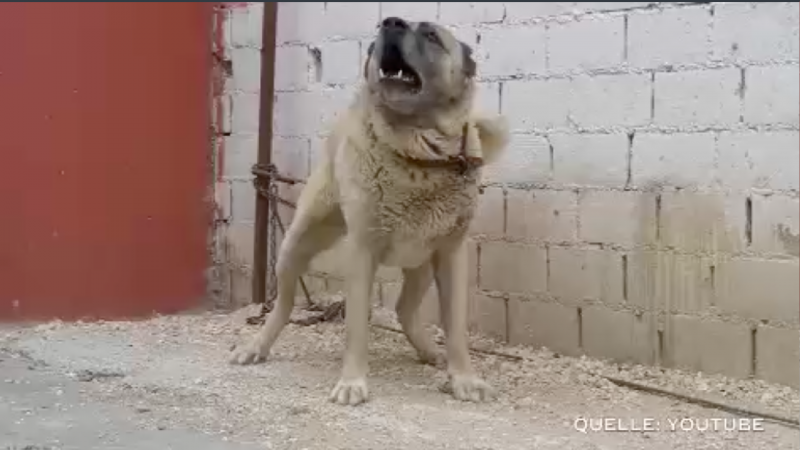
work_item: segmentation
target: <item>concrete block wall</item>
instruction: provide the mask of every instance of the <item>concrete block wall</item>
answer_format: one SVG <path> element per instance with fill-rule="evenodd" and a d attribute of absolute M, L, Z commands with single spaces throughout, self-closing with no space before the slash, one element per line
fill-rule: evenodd
<path fill-rule="evenodd" d="M 285 173 L 305 178 L 315 163 L 331 118 L 349 101 L 357 84 L 366 49 L 381 16 L 396 15 L 446 24 L 474 48 L 479 59 L 480 106 L 507 115 L 515 135 L 504 159 L 485 171 L 486 187 L 470 240 L 472 328 L 510 343 L 547 347 L 570 356 L 578 354 L 746 377 L 754 376 L 797 387 L 800 382 L 800 268 L 798 262 L 800 140 L 798 134 L 800 36 L 798 3 L 460 3 L 280 3 L 274 137 L 276 165 Z M 224 174 L 219 188 L 230 216 L 223 231 L 232 275 L 231 298 L 236 303 L 248 302 L 255 195 L 248 174 L 256 154 L 261 4 L 252 3 L 229 11 L 225 51 L 233 66 L 222 104 L 227 105 L 229 134 L 224 143 Z M 309 281 L 314 291 L 341 289 L 335 248 L 315 260 Z M 375 290 L 377 300 L 390 307 L 402 281 L 398 271 L 382 270 Z M 435 289 L 430 290 L 424 309 L 436 321 Z M 298 189 L 283 189 L 286 196 L 295 197 Z"/>

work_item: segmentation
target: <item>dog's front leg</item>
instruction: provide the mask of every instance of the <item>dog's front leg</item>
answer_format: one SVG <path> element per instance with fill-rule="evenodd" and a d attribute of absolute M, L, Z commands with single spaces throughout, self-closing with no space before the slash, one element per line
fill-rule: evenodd
<path fill-rule="evenodd" d="M 368 389 L 366 380 L 368 365 L 369 317 L 371 305 L 371 296 L 373 283 L 377 265 L 375 257 L 368 246 L 358 242 L 354 238 L 350 243 L 349 259 L 347 263 L 350 268 L 347 281 L 347 295 L 345 303 L 346 346 L 343 359 L 343 366 L 341 378 L 330 394 L 330 400 L 342 405 L 355 405 L 365 402 L 368 397 Z"/>
<path fill-rule="evenodd" d="M 435 275 L 440 301 L 441 316 L 446 336 L 446 352 L 449 380 L 452 395 L 459 400 L 479 402 L 490 400 L 494 394 L 493 389 L 476 374 L 471 363 L 468 347 L 468 257 L 465 240 L 461 239 L 455 246 L 438 251 L 434 258 Z"/>

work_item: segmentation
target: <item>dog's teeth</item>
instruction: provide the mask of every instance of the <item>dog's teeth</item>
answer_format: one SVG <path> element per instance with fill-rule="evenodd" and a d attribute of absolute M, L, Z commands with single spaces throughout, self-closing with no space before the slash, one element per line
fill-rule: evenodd
<path fill-rule="evenodd" d="M 403 72 L 401 69 L 397 74 L 397 75 L 399 78 L 403 78 Z"/>
<path fill-rule="evenodd" d="M 385 76 L 386 76 L 384 71 L 382 70 L 384 69 L 379 69 L 379 73 L 380 77 L 385 78 Z"/>

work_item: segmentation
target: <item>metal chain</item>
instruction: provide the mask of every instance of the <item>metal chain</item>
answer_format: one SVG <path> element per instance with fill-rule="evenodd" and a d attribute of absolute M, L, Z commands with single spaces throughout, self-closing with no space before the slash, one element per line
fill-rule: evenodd
<path fill-rule="evenodd" d="M 248 318 L 247 323 L 252 324 L 263 323 L 265 317 L 273 308 L 278 294 L 277 289 L 277 277 L 276 268 L 279 249 L 277 241 L 277 235 L 285 236 L 286 230 L 278 210 L 278 202 L 295 210 L 297 205 L 279 196 L 279 187 L 274 181 L 278 181 L 288 184 L 298 184 L 304 181 L 281 176 L 274 165 L 270 164 L 266 169 L 258 165 L 254 166 L 253 171 L 255 177 L 253 181 L 258 195 L 263 195 L 270 198 L 270 210 L 268 216 L 268 231 L 266 279 L 267 289 L 266 298 L 258 315 Z M 309 325 L 320 322 L 333 320 L 338 317 L 344 317 L 344 306 L 342 302 L 336 302 L 323 309 L 314 303 L 304 279 L 300 277 L 299 281 L 307 302 L 306 309 L 321 313 L 316 316 L 292 322 L 301 325 Z"/>
<path fill-rule="evenodd" d="M 279 227 L 283 228 L 280 223 L 280 218 L 277 206 L 277 201 L 270 201 L 270 210 L 268 228 L 268 234 L 269 236 L 267 252 L 267 269 L 266 280 L 267 290 L 265 303 L 269 305 L 270 310 L 277 296 L 277 278 L 276 271 L 278 246 L 277 245 L 277 236 Z M 277 199 L 278 195 L 278 187 L 276 183 L 272 183 L 268 186 L 269 192 L 269 196 L 273 199 Z"/>

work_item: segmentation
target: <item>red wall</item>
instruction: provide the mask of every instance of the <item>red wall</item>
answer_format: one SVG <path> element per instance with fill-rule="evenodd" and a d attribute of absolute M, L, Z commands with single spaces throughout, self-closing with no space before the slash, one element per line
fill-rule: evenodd
<path fill-rule="evenodd" d="M 205 292 L 204 270 L 208 266 L 207 239 L 210 216 L 206 196 L 209 183 L 211 30 L 213 3 L 0 3 L 0 319 L 105 318 L 174 312 L 200 304 Z"/>

